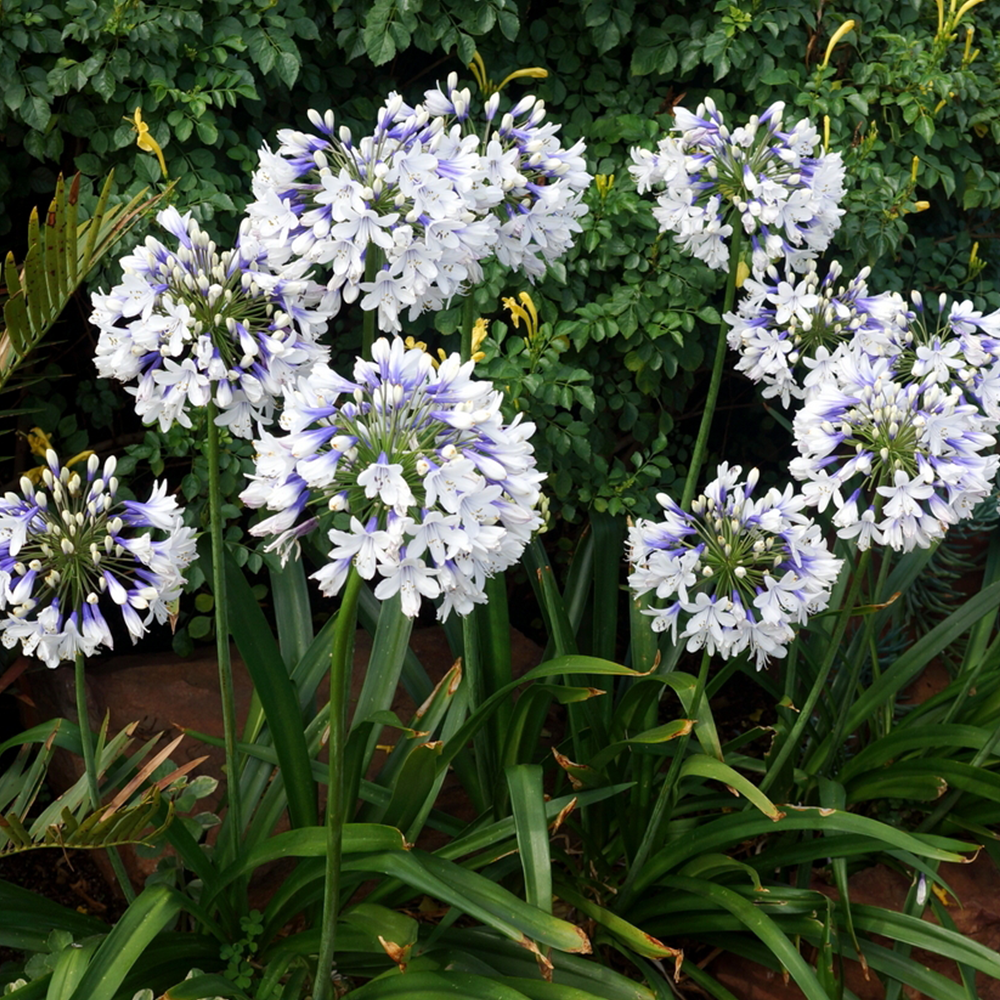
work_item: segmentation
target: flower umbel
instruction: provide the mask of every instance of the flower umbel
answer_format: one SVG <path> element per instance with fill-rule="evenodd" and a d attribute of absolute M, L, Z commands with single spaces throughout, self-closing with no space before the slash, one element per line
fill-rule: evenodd
<path fill-rule="evenodd" d="M 337 128 L 333 111 L 308 113 L 316 133 L 280 130 L 277 153 L 264 146 L 252 184 L 256 200 L 248 207 L 250 230 L 274 253 L 302 259 L 326 272 L 328 287 L 347 303 L 360 298 L 362 310 L 376 311 L 380 330 L 400 332 L 402 315 L 408 308 L 410 319 L 429 309 L 439 309 L 482 277 L 481 261 L 492 256 L 534 278 L 567 250 L 580 226 L 576 219 L 587 211 L 581 193 L 589 182 L 581 142 L 563 150 L 556 136 L 560 126 L 544 122 L 545 105 L 531 96 L 523 99 L 501 115 L 499 93 L 487 99 L 478 123 L 470 113 L 472 95 L 450 74 L 445 86 L 426 91 L 424 102 L 411 107 L 397 94 L 388 95 L 372 134 L 356 139 L 347 127 Z"/>
<path fill-rule="evenodd" d="M 109 293 L 94 294 L 92 321 L 101 329 L 95 360 L 100 375 L 126 382 L 138 379 L 138 385 L 127 390 L 136 396 L 136 411 L 146 424 L 157 420 L 164 432 L 175 422 L 190 428 L 189 410 L 214 401 L 220 412 L 216 422 L 241 437 L 252 437 L 252 421 L 269 421 L 275 397 L 292 377 L 327 355 L 316 342 L 333 310 L 317 284 L 301 278 L 302 266 L 271 269 L 260 246 L 247 238 L 235 250 L 220 252 L 191 216 L 169 208 L 158 214 L 159 221 L 181 244 L 173 252 L 153 237 L 121 261 L 125 279 Z"/>
<path fill-rule="evenodd" d="M 665 512 L 664 521 L 640 520 L 628 533 L 629 558 L 634 567 L 628 582 L 636 597 L 652 591 L 665 605 L 647 610 L 656 632 L 670 628 L 675 637 L 686 638 L 689 652 L 703 648 L 727 658 L 751 649 L 759 670 L 770 656 L 784 657 L 786 644 L 794 637 L 792 624 L 804 625 L 809 615 L 825 608 L 842 562 L 829 553 L 818 526 L 800 512 L 806 501 L 789 486 L 783 493 L 773 488 L 756 501 L 751 496 L 759 476 L 753 469 L 744 483 L 738 482 L 742 467 L 722 464 L 703 495 L 694 500 L 690 515 L 663 493 L 657 497 Z"/>
<path fill-rule="evenodd" d="M 772 265 L 758 280 L 750 279 L 744 285 L 745 294 L 736 313 L 727 313 L 724 318 L 729 325 L 728 344 L 742 356 L 735 366 L 754 381 L 764 382 L 763 397 L 778 397 L 787 408 L 791 398 L 803 398 L 805 386 L 816 379 L 801 369 L 821 366 L 837 348 L 854 338 L 873 344 L 905 318 L 905 301 L 896 293 L 869 294 L 866 282 L 870 269 L 866 268 L 845 284 L 840 284 L 842 268 L 835 260 L 821 281 L 814 261 L 809 263 L 803 276 L 783 275 Z"/>
<path fill-rule="evenodd" d="M 742 226 L 753 249 L 753 272 L 761 275 L 771 261 L 782 257 L 793 270 L 800 270 L 828 245 L 844 211 L 837 206 L 844 193 L 844 167 L 839 154 L 820 151 L 818 131 L 806 118 L 801 120 L 788 132 L 780 130 L 784 104 L 777 102 L 743 126 L 729 130 L 711 98 L 704 101 L 694 114 L 683 108 L 675 109 L 675 133 L 660 140 L 657 153 L 634 147 L 630 169 L 641 193 L 655 184 L 663 183 L 654 212 L 662 231 L 673 231 L 683 248 L 716 269 L 728 270 L 727 240 L 736 224 Z"/>
<path fill-rule="evenodd" d="M 3 644 L 9 648 L 21 641 L 25 655 L 36 655 L 52 668 L 80 653 L 90 657 L 100 646 L 113 647 L 112 634 L 102 611 L 116 607 L 134 643 L 145 632 L 151 620 L 167 621 L 170 603 L 178 598 L 185 580 L 181 573 L 195 556 L 194 530 L 184 526 L 175 498 L 166 495 L 166 483 L 155 486 L 147 502 L 116 500 L 115 458 L 108 458 L 102 470 L 96 454 L 88 459 L 85 478 L 61 465 L 54 451 L 49 450 L 40 486 L 22 476 L 20 495 L 9 491 L 0 502 L 0 609 L 8 613 L 0 622 Z"/>
<path fill-rule="evenodd" d="M 866 549 L 872 541 L 903 551 L 928 547 L 953 524 L 970 515 L 976 504 L 990 494 L 1000 458 L 992 453 L 996 421 L 982 414 L 977 406 L 965 400 L 960 386 L 907 372 L 903 355 L 871 358 L 857 341 L 838 350 L 836 363 L 825 368 L 823 378 L 812 385 L 794 421 L 795 444 L 801 455 L 789 464 L 793 477 L 807 481 L 803 493 L 822 511 L 832 499 L 837 510 L 833 518 L 841 537 L 857 537 L 859 548 Z"/>
<path fill-rule="evenodd" d="M 472 380 L 473 361 L 463 364 L 455 353 L 435 367 L 429 354 L 419 349 L 406 349 L 401 340 L 379 339 L 373 346 L 373 361 L 357 360 L 351 381 L 321 364 L 286 393 L 281 423 L 288 436 L 266 435 L 256 442 L 258 457 L 252 484 L 240 495 L 248 505 L 278 511 L 251 529 L 254 534 L 275 536 L 270 546 L 286 557 L 298 538 L 318 525 L 320 517 L 333 511 L 328 564 L 314 574 L 325 594 L 338 594 L 353 563 L 365 579 L 382 576 L 375 593 L 381 600 L 399 592 L 404 613 L 416 616 L 423 597 L 442 597 L 438 615 L 444 619 L 453 609 L 462 616 L 484 600 L 484 579 L 515 563 L 541 519 L 536 509 L 543 475 L 537 471 L 530 439 L 535 426 L 518 418 L 505 426 L 499 408 L 502 397 L 486 382 Z"/>

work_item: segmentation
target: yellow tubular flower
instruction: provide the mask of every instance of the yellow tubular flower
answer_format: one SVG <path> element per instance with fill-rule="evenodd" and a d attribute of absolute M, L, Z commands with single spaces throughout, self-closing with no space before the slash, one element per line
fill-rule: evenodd
<path fill-rule="evenodd" d="M 855 28 L 855 19 L 848 19 L 838 28 L 829 41 L 820 69 L 826 69 L 833 51 L 835 47 L 843 37 Z M 970 2 L 981 2 L 981 0 L 970 0 Z"/>
<path fill-rule="evenodd" d="M 603 201 L 613 186 L 615 178 L 614 174 L 607 175 L 599 174 L 593 178 L 600 197 Z"/>
<path fill-rule="evenodd" d="M 525 77 L 539 79 L 544 79 L 548 77 L 548 71 L 540 67 L 521 68 L 507 75 L 499 85 L 495 87 L 495 91 L 501 91 L 507 84 L 516 79 Z"/>
<path fill-rule="evenodd" d="M 488 94 L 488 79 L 486 74 L 485 65 L 480 54 L 476 51 L 473 56 L 473 61 L 469 64 L 469 68 L 473 74 L 480 89 L 484 94 Z"/>
<path fill-rule="evenodd" d="M 920 161 L 918 156 L 914 156 L 912 159 L 911 168 L 911 183 L 915 183 L 917 179 L 917 175 Z"/>
<path fill-rule="evenodd" d="M 750 270 L 745 261 L 740 260 L 737 266 L 736 277 L 736 288 L 738 289 L 742 287 L 747 278 L 750 274 Z"/>
<path fill-rule="evenodd" d="M 54 448 L 52 447 L 50 436 L 38 426 L 32 428 L 26 435 L 26 439 L 32 454 L 41 458 L 45 458 L 47 450 Z"/>
<path fill-rule="evenodd" d="M 45 459 L 47 450 L 52 448 L 51 438 L 44 430 L 37 426 L 32 428 L 25 436 L 32 454 L 37 457 Z M 47 468 L 47 463 L 28 470 L 25 474 L 30 481 L 36 484 L 41 483 L 43 471 Z M 86 461 L 94 452 L 90 450 L 85 450 L 69 459 L 64 464 L 67 468 L 81 461 Z"/>
<path fill-rule="evenodd" d="M 168 173 L 161 147 L 149 131 L 149 127 L 142 119 L 140 107 L 136 107 L 133 119 L 123 116 L 125 120 L 130 122 L 137 133 L 137 146 L 144 151 L 153 153 L 157 156 L 163 177 L 167 179 Z"/>
<path fill-rule="evenodd" d="M 954 20 L 954 26 L 956 27 L 961 20 L 965 13 L 969 11 L 973 7 L 984 1 L 982 0 L 967 0 L 958 10 Z"/>
<path fill-rule="evenodd" d="M 519 328 L 520 321 L 524 320 L 529 340 L 537 334 L 538 328 L 538 313 L 529 293 L 522 291 L 519 295 L 520 303 L 511 297 L 504 298 L 501 303 L 510 312 L 512 322 L 515 328 Z"/>
<path fill-rule="evenodd" d="M 823 147 L 824 153 L 827 153 L 829 149 L 830 129 L 830 117 L 825 114 L 823 121 Z"/>
<path fill-rule="evenodd" d="M 472 352 L 471 356 L 473 361 L 479 361 L 484 359 L 485 355 L 480 349 L 488 334 L 489 320 L 481 317 L 476 320 L 472 331 L 471 346 Z"/>
<path fill-rule="evenodd" d="M 923 200 L 915 202 L 915 212 L 920 212 L 928 210 L 931 206 L 929 201 Z"/>

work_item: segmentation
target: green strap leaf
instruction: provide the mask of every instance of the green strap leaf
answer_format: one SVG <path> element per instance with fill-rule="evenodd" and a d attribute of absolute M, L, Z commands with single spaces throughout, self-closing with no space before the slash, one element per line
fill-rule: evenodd
<path fill-rule="evenodd" d="M 707 900 L 736 917 L 744 927 L 760 939 L 791 975 L 808 1000 L 829 1000 L 829 996 L 820 983 L 815 973 L 786 934 L 764 913 L 752 902 L 730 889 L 714 882 L 680 876 L 670 876 L 662 881 L 667 887 Z"/>
<path fill-rule="evenodd" d="M 780 810 L 751 782 L 731 767 L 712 757 L 699 754 L 690 757 L 683 765 L 680 773 L 681 777 L 690 776 L 699 776 L 721 782 L 745 797 L 765 815 L 775 821 L 780 819 L 786 815 Z"/>
<path fill-rule="evenodd" d="M 547 913 L 552 914 L 552 863 L 542 781 L 542 769 L 539 764 L 510 765 L 505 769 L 518 845 L 525 882 L 525 898 L 528 903 Z"/>
<path fill-rule="evenodd" d="M 171 922 L 181 909 L 181 903 L 176 892 L 163 885 L 155 885 L 145 889 L 132 903 L 98 948 L 72 995 L 72 1000 L 112 1000 L 126 975 L 159 932 Z"/>

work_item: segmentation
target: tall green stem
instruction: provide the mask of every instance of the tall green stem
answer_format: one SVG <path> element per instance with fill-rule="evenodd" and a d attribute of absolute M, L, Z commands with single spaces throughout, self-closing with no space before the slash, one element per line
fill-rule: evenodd
<path fill-rule="evenodd" d="M 92 811 L 96 812 L 101 806 L 96 758 L 86 701 L 85 658 L 82 652 L 77 652 L 75 660 L 75 690 L 77 711 L 84 763 Z M 114 847 L 108 847 L 106 851 L 127 903 L 131 903 L 135 898 L 131 883 L 119 854 Z"/>
<path fill-rule="evenodd" d="M 353 565 L 347 579 L 333 637 L 330 675 L 327 806 L 326 812 L 327 844 L 323 910 L 320 942 L 313 996 L 314 1000 L 328 1000 L 333 995 L 332 974 L 336 943 L 336 928 L 339 904 L 343 828 L 349 803 L 345 802 L 344 753 L 347 736 L 346 714 L 358 601 L 362 579 Z"/>
<path fill-rule="evenodd" d="M 209 401 L 207 408 L 207 443 L 206 456 L 208 464 L 210 520 L 215 625 L 220 692 L 222 707 L 228 808 L 227 823 L 230 841 L 230 861 L 238 857 L 243 828 L 243 815 L 238 768 L 235 695 L 230 653 L 230 634 L 225 574 L 225 556 L 220 467 L 220 450 L 219 429 L 215 422 L 217 411 L 214 402 Z"/>
<path fill-rule="evenodd" d="M 701 423 L 689 466 L 681 503 L 683 509 L 688 510 L 696 492 L 701 468 L 705 460 L 710 432 L 719 393 L 727 350 L 728 324 L 722 319 L 719 329 L 712 372 Z M 723 316 L 732 310 L 736 292 L 737 274 L 741 258 L 742 228 L 737 223 L 732 234 L 727 282 L 725 292 Z"/>
<path fill-rule="evenodd" d="M 864 634 L 852 659 L 848 681 L 844 691 L 845 703 L 849 703 L 856 693 L 860 676 L 866 657 L 866 650 L 874 640 L 874 625 L 877 616 L 873 613 L 868 615 L 864 627 Z M 841 747 L 848 715 L 847 711 L 838 711 L 830 739 L 826 745 L 828 750 L 809 757 L 804 768 L 811 774 L 817 774 L 825 764 L 828 756 L 835 753 Z M 882 560 L 876 584 L 868 599 L 869 604 L 877 604 L 881 599 L 891 563 L 890 550 L 886 548 L 882 555 Z"/>
<path fill-rule="evenodd" d="M 366 360 L 371 360 L 372 354 L 372 347 L 377 334 L 377 310 L 364 310 L 362 317 L 362 357 Z M 374 282 L 384 263 L 384 257 L 382 249 L 371 243 L 366 249 L 365 268 L 364 278 L 365 282 Z"/>
<path fill-rule="evenodd" d="M 666 777 L 661 786 L 651 817 L 618 896 L 616 907 L 619 911 L 625 910 L 631 903 L 635 893 L 634 886 L 635 879 L 642 871 L 655 844 L 659 842 L 660 836 L 669 820 L 677 795 L 677 785 L 693 728 L 678 738 L 676 750 Z M 705 693 L 711 656 L 706 649 L 703 655 L 691 702 L 691 714 L 697 716 Z"/>
<path fill-rule="evenodd" d="M 823 692 L 831 670 L 836 659 L 861 588 L 871 557 L 871 549 L 866 549 L 861 555 L 855 570 L 832 634 L 827 644 L 825 655 L 809 694 L 789 735 L 761 780 L 760 789 L 765 792 L 778 776 L 791 754 L 800 746 L 802 738 L 820 696 Z"/>
<path fill-rule="evenodd" d="M 477 315 L 474 293 L 470 290 L 463 303 L 462 310 L 461 342 L 460 346 L 461 358 L 464 363 L 472 357 L 472 341 L 473 331 Z"/>

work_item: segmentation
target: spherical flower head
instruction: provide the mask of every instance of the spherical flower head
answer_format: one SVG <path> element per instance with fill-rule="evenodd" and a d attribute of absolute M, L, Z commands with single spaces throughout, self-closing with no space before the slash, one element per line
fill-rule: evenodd
<path fill-rule="evenodd" d="M 248 505 L 276 512 L 250 529 L 254 534 L 273 538 L 268 547 L 286 558 L 300 537 L 334 514 L 334 527 L 326 529 L 329 562 L 314 575 L 326 595 L 338 594 L 353 564 L 364 579 L 380 578 L 374 594 L 381 600 L 399 593 L 404 613 L 415 617 L 424 598 L 441 598 L 438 614 L 443 620 L 453 610 L 462 616 L 484 600 L 485 579 L 515 563 L 542 519 L 537 511 L 543 474 L 537 471 L 531 442 L 534 426 L 518 418 L 506 425 L 499 410 L 502 398 L 489 384 L 472 379 L 473 364 L 453 353 L 436 368 L 424 350 L 405 348 L 401 340 L 379 339 L 373 346 L 371 361 L 357 360 L 350 380 L 321 364 L 286 392 L 281 423 L 287 434 L 258 439 L 256 470 L 241 497 Z"/>
<path fill-rule="evenodd" d="M 752 496 L 759 474 L 753 469 L 743 483 L 738 481 L 743 469 L 723 464 L 717 469 L 717 477 L 686 513 L 665 493 L 657 496 L 666 516 L 659 522 L 643 519 L 630 529 L 627 544 L 632 569 L 628 584 L 636 597 L 653 591 L 661 605 L 647 610 L 656 631 L 670 630 L 684 641 L 689 652 L 699 649 L 728 658 L 750 649 L 760 670 L 770 656 L 783 657 L 794 634 L 792 626 L 805 624 L 809 615 L 825 608 L 843 561 L 831 556 L 817 525 L 801 513 L 806 501 L 789 487 L 783 492 L 773 488 L 757 500 Z"/>
<path fill-rule="evenodd" d="M 906 304 L 897 293 L 870 294 L 866 282 L 870 270 L 866 267 L 848 282 L 841 282 L 842 268 L 835 260 L 821 280 L 815 262 L 810 261 L 801 276 L 783 273 L 772 265 L 759 279 L 748 278 L 743 287 L 743 295 L 736 313 L 727 313 L 724 318 L 729 325 L 728 344 L 741 355 L 735 367 L 756 382 L 762 382 L 764 398 L 778 397 L 787 408 L 792 398 L 802 399 L 807 387 L 821 376 L 809 374 L 842 346 L 853 340 L 863 341 L 873 353 L 892 340 L 906 315 Z"/>
<path fill-rule="evenodd" d="M 25 655 L 36 655 L 50 667 L 114 644 L 105 613 L 119 613 L 134 643 L 146 631 L 151 620 L 165 621 L 185 582 L 182 572 L 196 556 L 194 530 L 184 526 L 175 498 L 166 494 L 166 483 L 156 485 L 147 501 L 118 501 L 114 458 L 109 458 L 102 467 L 94 454 L 88 460 L 85 476 L 61 466 L 55 453 L 49 450 L 39 486 L 22 477 L 20 494 L 8 492 L 0 502 L 0 609 L 7 614 L 0 622 L 3 644 L 10 649 L 20 641 Z"/>
<path fill-rule="evenodd" d="M 823 507 L 833 498 L 837 509 L 833 519 L 841 537 L 858 539 L 859 548 L 867 548 L 872 541 L 903 551 L 928 547 L 943 536 L 949 526 L 969 516 L 978 502 L 990 495 L 1000 459 L 993 454 L 995 422 L 964 398 L 960 388 L 918 376 L 906 370 L 901 356 L 871 358 L 857 343 L 841 349 L 836 363 L 826 370 L 824 378 L 810 387 L 803 406 L 794 419 L 795 444 L 800 454 L 789 466 L 794 477 L 807 483 L 804 492 L 810 504 Z"/>
<path fill-rule="evenodd" d="M 125 278 L 111 292 L 94 294 L 92 320 L 100 330 L 95 361 L 100 376 L 138 383 L 127 390 L 136 397 L 136 411 L 146 424 L 156 421 L 164 432 L 175 422 L 191 427 L 190 411 L 213 401 L 219 411 L 216 423 L 247 439 L 253 435 L 253 422 L 270 422 L 276 398 L 285 384 L 329 353 L 315 341 L 325 330 L 334 307 L 331 298 L 318 285 L 302 277 L 303 268 L 297 264 L 278 269 L 268 264 L 258 243 L 247 237 L 233 250 L 220 252 L 191 216 L 169 208 L 159 213 L 158 220 L 179 242 L 174 251 L 152 237 L 121 261 Z"/>
<path fill-rule="evenodd" d="M 966 401 L 978 406 L 991 421 L 1000 421 L 1000 310 L 985 315 L 969 301 L 953 301 L 943 293 L 928 302 L 918 291 L 910 292 L 910 308 L 902 311 L 900 319 L 874 353 L 893 358 L 896 370 L 924 383 L 934 383 L 945 389 L 957 389 Z"/>
<path fill-rule="evenodd" d="M 707 98 L 694 114 L 683 108 L 676 108 L 674 132 L 659 141 L 657 153 L 633 148 L 631 170 L 640 192 L 662 183 L 654 212 L 662 232 L 674 231 L 676 241 L 688 252 L 717 269 L 729 270 L 729 254 L 726 243 L 737 224 L 750 239 L 753 273 L 762 275 L 771 261 L 782 257 L 788 266 L 799 271 L 829 244 L 844 212 L 838 205 L 844 193 L 844 167 L 839 154 L 822 152 L 815 128 L 804 118 L 789 131 L 782 131 L 783 102 L 778 102 L 743 126 L 730 130 L 712 100 Z"/>
<path fill-rule="evenodd" d="M 499 118 L 497 100 L 488 100 L 482 122 L 470 117 L 471 95 L 458 87 L 454 73 L 445 86 L 426 91 L 425 101 L 411 108 L 395 93 L 387 98 L 371 135 L 356 139 L 348 128 L 336 129 L 333 113 L 308 113 L 316 134 L 280 130 L 277 153 L 264 146 L 253 182 L 256 199 L 247 210 L 250 230 L 272 254 L 289 255 L 325 272 L 327 287 L 346 303 L 359 299 L 363 310 L 376 312 L 380 330 L 399 333 L 402 315 L 408 308 L 410 319 L 429 309 L 438 309 L 481 278 L 481 261 L 492 256 L 534 278 L 565 251 L 580 228 L 577 218 L 586 212 L 581 193 L 591 179 L 585 168 L 582 142 L 564 150 L 556 137 L 559 126 L 543 123 L 544 105 L 530 97 Z"/>

